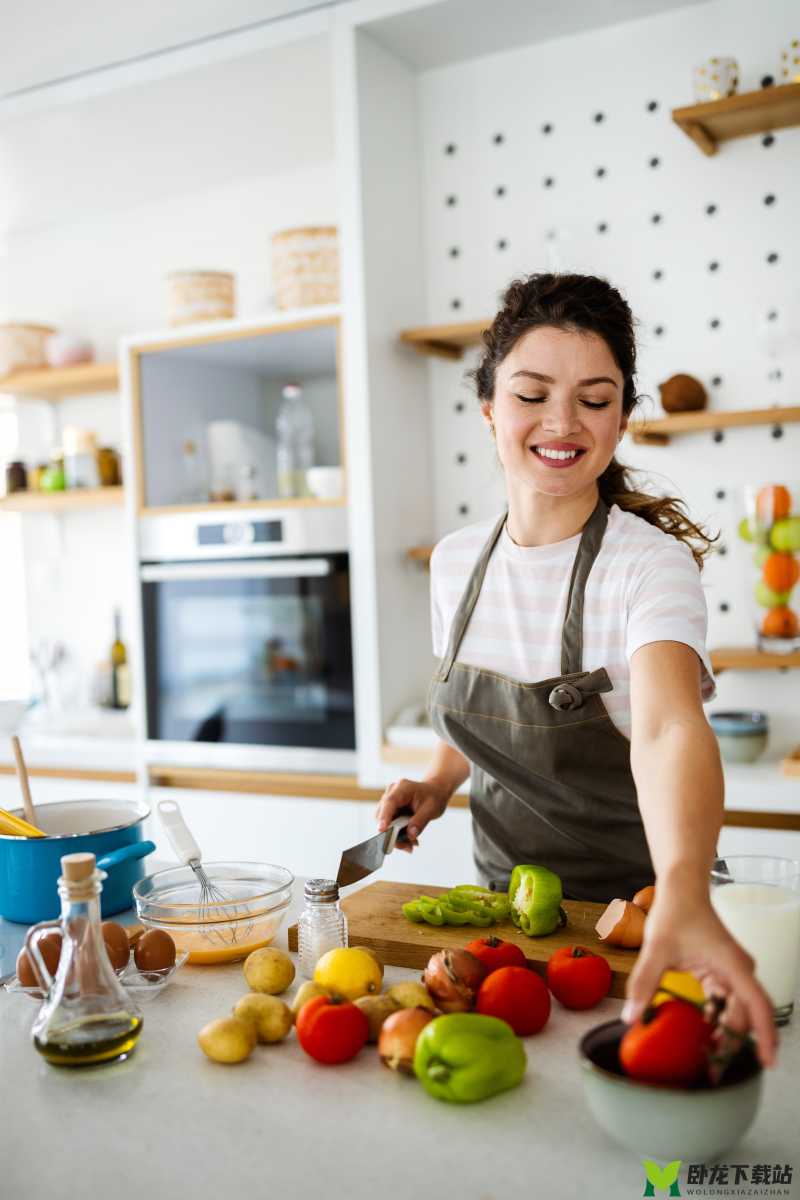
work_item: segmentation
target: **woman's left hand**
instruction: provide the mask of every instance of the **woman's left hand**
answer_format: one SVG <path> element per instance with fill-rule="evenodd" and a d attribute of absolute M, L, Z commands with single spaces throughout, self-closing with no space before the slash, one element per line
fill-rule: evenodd
<path fill-rule="evenodd" d="M 741 1033 L 752 1031 L 756 1040 L 759 1059 L 763 1066 L 774 1066 L 776 1062 L 777 1035 L 771 1001 L 753 974 L 754 960 L 733 938 L 720 920 L 707 895 L 687 894 L 662 886 L 656 888 L 656 897 L 645 923 L 644 939 L 637 963 L 628 980 L 622 1018 L 630 1024 L 639 1018 L 657 990 L 661 977 L 666 970 L 689 971 L 699 980 L 708 996 L 721 995 L 726 1001 L 721 1019 L 729 1029 Z"/>

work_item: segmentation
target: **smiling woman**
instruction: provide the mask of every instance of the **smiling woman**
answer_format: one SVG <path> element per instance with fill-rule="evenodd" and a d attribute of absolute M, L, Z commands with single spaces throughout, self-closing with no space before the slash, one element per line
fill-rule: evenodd
<path fill-rule="evenodd" d="M 656 884 L 641 953 L 628 987 L 629 1019 L 636 1019 L 667 968 L 692 970 L 729 995 L 728 1024 L 755 1026 L 763 1063 L 773 1059 L 775 1041 L 768 998 L 753 977 L 753 964 L 710 907 L 708 881 L 723 813 L 723 782 L 717 745 L 701 707 L 715 689 L 705 642 L 707 614 L 698 572 L 711 540 L 686 514 L 679 500 L 640 493 L 615 453 L 637 401 L 634 319 L 625 299 L 606 281 L 592 276 L 543 274 L 513 281 L 484 340 L 484 354 L 472 377 L 505 479 L 508 509 L 495 519 L 454 532 L 437 544 L 430 561 L 434 652 L 440 661 L 429 690 L 430 719 L 441 740 L 425 780 L 392 783 L 379 804 L 378 827 L 384 829 L 400 807 L 411 808 L 408 849 L 469 775 L 475 863 L 482 884 L 504 891 L 517 864 L 539 864 L 559 875 L 566 898 L 607 902 Z"/>

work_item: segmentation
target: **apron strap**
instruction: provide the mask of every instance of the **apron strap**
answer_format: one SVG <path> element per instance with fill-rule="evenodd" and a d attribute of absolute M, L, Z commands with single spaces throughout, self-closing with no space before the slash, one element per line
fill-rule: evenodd
<path fill-rule="evenodd" d="M 597 504 L 584 528 L 575 558 L 569 589 L 564 622 L 562 628 L 561 657 L 561 675 L 576 673 L 582 671 L 584 591 L 587 579 L 600 549 L 608 519 L 608 508 L 602 498 L 598 498 Z"/>
<path fill-rule="evenodd" d="M 490 557 L 502 530 L 508 515 L 506 510 L 498 520 L 476 562 L 453 619 L 448 645 L 444 656 L 441 661 L 438 676 L 439 681 L 447 681 L 480 592 Z"/>

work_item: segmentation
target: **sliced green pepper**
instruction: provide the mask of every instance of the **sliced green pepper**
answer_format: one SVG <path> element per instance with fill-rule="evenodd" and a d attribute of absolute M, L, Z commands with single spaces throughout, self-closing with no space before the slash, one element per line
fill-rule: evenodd
<path fill-rule="evenodd" d="M 560 925 L 566 925 L 567 916 L 560 904 L 563 896 L 561 881 L 558 875 L 543 866 L 524 864 L 514 867 L 510 880 L 508 896 L 511 906 L 511 917 L 515 925 L 530 936 L 543 936 L 551 933 Z"/>
<path fill-rule="evenodd" d="M 402 905 L 403 912 L 407 919 L 417 923 L 424 922 L 439 926 L 444 924 L 456 926 L 472 925 L 485 928 L 497 921 L 507 919 L 510 913 L 508 897 L 468 885 L 460 885 L 435 899 L 424 895 Z"/>
<path fill-rule="evenodd" d="M 424 1027 L 417 1040 L 414 1061 L 415 1074 L 428 1092 L 437 1099 L 458 1103 L 476 1102 L 518 1085 L 521 1081 L 526 1068 L 526 1054 L 521 1041 L 506 1022 L 497 1018 L 474 1013 L 455 1013 L 436 1018 Z"/>

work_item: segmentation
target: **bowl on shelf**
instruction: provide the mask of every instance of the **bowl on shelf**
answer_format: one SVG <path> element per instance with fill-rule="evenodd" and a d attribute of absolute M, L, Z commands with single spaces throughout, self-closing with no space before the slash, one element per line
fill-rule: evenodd
<path fill-rule="evenodd" d="M 732 1060 L 719 1084 L 712 1086 L 706 1083 L 690 1088 L 648 1084 L 631 1079 L 623 1073 L 618 1056 L 619 1043 L 628 1026 L 619 1019 L 594 1027 L 580 1040 L 579 1053 L 585 1098 L 598 1124 L 616 1141 L 642 1158 L 647 1157 L 660 1161 L 709 1161 L 735 1146 L 754 1120 L 761 1097 L 763 1076 L 752 1042 L 746 1041 Z"/>
<path fill-rule="evenodd" d="M 243 862 L 203 863 L 203 868 L 210 882 L 225 897 L 202 905 L 200 885 L 192 869 L 186 866 L 162 870 L 139 881 L 132 891 L 138 919 L 145 928 L 163 929 L 172 937 L 179 954 L 186 950 L 189 964 L 213 964 L 243 959 L 254 950 L 270 944 L 280 930 L 291 901 L 294 877 L 287 869 L 271 864 Z"/>
<path fill-rule="evenodd" d="M 709 722 L 717 737 L 721 755 L 724 761 L 732 763 L 751 763 L 758 759 L 766 748 L 769 730 L 767 714 L 759 711 L 738 710 L 709 713 Z"/>
<path fill-rule="evenodd" d="M 341 467 L 321 466 L 316 466 L 307 469 L 305 473 L 307 486 L 312 495 L 319 499 L 331 500 L 340 498 L 343 492 L 344 475 Z"/>

